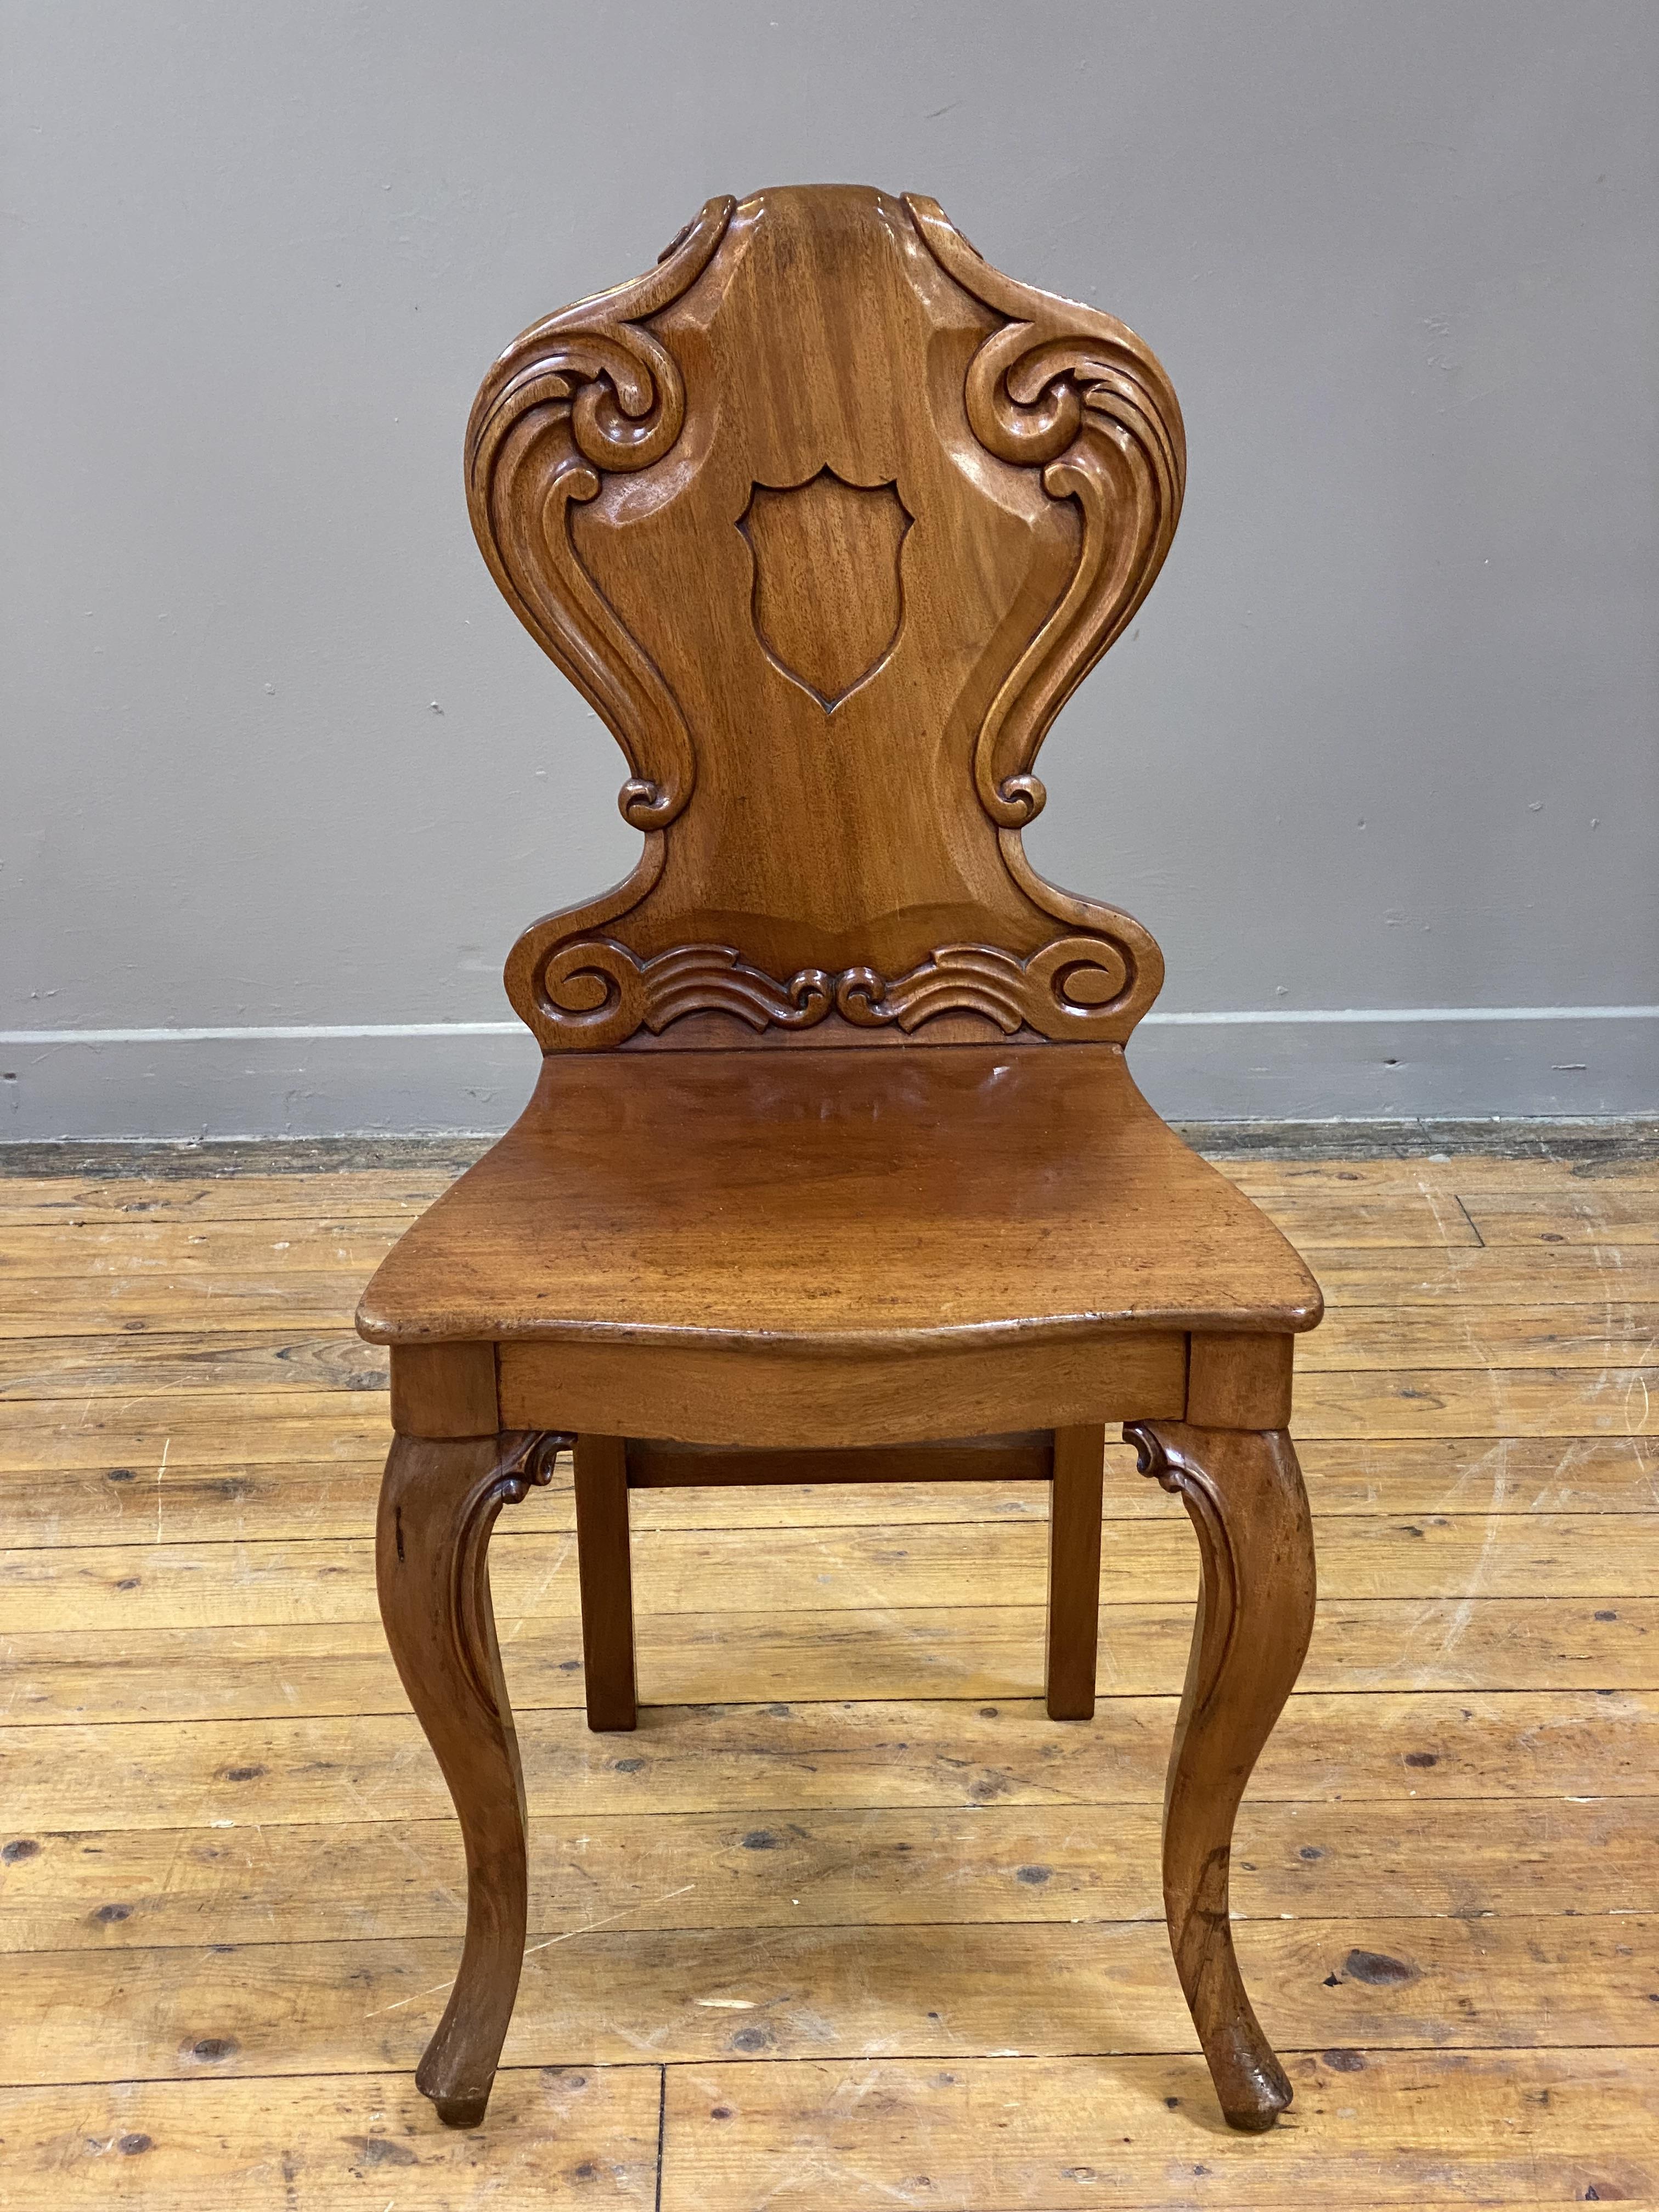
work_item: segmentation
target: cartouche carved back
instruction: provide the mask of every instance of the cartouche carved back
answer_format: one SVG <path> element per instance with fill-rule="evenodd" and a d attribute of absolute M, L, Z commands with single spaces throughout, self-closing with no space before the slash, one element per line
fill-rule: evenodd
<path fill-rule="evenodd" d="M 639 866 L 611 894 L 534 923 L 506 970 L 511 1001 L 548 1051 L 747 1034 L 816 1030 L 815 1042 L 890 1042 L 891 1033 L 1122 1042 L 1158 991 L 1163 963 L 1152 938 L 1126 915 L 1043 884 L 1024 855 L 1020 832 L 1044 802 L 1032 763 L 1058 709 L 1133 614 L 1168 551 L 1182 501 L 1185 446 L 1176 396 L 1151 351 L 1112 318 L 1015 283 L 984 263 L 930 199 L 842 186 L 788 188 L 708 203 L 648 276 L 555 314 L 523 334 L 486 377 L 467 432 L 467 480 L 475 532 L 498 584 L 529 630 L 610 726 L 630 765 L 621 808 L 645 836 Z"/>

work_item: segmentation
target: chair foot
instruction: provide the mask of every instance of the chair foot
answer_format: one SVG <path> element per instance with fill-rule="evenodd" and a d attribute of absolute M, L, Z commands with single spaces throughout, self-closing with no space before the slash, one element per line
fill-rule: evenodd
<path fill-rule="evenodd" d="M 439 1442 L 398 1436 L 392 1445 L 382 1485 L 377 1538 L 377 1576 L 383 1621 L 400 1676 L 449 1787 L 462 1830 L 468 1873 L 467 1922 L 461 1963 L 447 2007 L 417 2069 L 416 2083 L 449 2127 L 476 2127 L 483 2119 L 516 1996 L 526 1936 L 527 1887 L 525 1802 L 518 1747 L 496 1640 L 487 1564 L 489 1538 L 501 1508 L 550 1479 L 556 1451 L 568 1439 L 550 1434 L 513 1434 Z"/>
<path fill-rule="evenodd" d="M 1316 1569 L 1306 1498 L 1294 1452 L 1285 1431 L 1208 1430 L 1172 1421 L 1126 1425 L 1125 1438 L 1137 1445 L 1141 1470 L 1183 1498 L 1200 1541 L 1203 1581 L 1166 1787 L 1163 1861 L 1166 1912 L 1176 1965 L 1228 2125 L 1245 2132 L 1265 2131 L 1292 2099 L 1291 2087 L 1254 2013 L 1237 1966 L 1230 1919 L 1229 1870 L 1234 1820 L 1245 1785 L 1299 1671 L 1312 1630 Z"/>
<path fill-rule="evenodd" d="M 1226 2124 L 1239 2132 L 1263 2133 L 1273 2127 L 1279 2113 L 1292 2103 L 1293 2089 L 1277 2057 L 1251 2014 L 1253 2035 L 1246 2032 L 1244 2023 L 1236 2022 L 1215 2034 L 1205 2052 Z"/>
<path fill-rule="evenodd" d="M 483 2124 L 487 2110 L 489 2093 L 461 2098 L 452 2098 L 442 2095 L 428 2083 L 417 2070 L 416 2085 L 432 2101 L 441 2122 L 446 2126 L 458 2130 L 476 2129 Z"/>

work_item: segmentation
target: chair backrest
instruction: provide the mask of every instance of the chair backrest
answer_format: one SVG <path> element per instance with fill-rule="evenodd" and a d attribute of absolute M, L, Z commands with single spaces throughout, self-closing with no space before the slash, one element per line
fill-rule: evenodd
<path fill-rule="evenodd" d="M 535 324 L 494 365 L 468 425 L 466 469 L 474 530 L 498 584 L 528 629 L 610 726 L 630 765 L 622 812 L 646 835 L 640 865 L 611 894 L 534 923 L 507 962 L 511 1001 L 548 1051 L 736 1040 L 857 1043 L 993 1037 L 1121 1042 L 1158 990 L 1163 963 L 1152 938 L 1118 910 L 1045 884 L 1025 856 L 1020 834 L 1045 798 L 1032 763 L 1053 716 L 1139 605 L 1170 544 L 1182 495 L 1184 441 L 1176 398 L 1152 352 L 1110 316 L 1019 284 L 986 264 L 928 198 L 822 185 L 711 200 L 646 276 Z"/>

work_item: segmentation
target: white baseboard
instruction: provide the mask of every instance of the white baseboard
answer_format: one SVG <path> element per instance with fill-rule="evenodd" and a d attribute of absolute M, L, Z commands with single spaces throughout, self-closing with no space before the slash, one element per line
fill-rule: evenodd
<path fill-rule="evenodd" d="M 531 1093 L 538 1059 L 533 1042 L 516 1021 L 0 1031 L 0 1140 L 500 1131 Z M 1152 1012 L 1141 1024 L 1128 1054 L 1140 1087 L 1168 1118 L 1185 1121 L 1625 1116 L 1659 1112 L 1659 1006 L 1382 1008 Z"/>

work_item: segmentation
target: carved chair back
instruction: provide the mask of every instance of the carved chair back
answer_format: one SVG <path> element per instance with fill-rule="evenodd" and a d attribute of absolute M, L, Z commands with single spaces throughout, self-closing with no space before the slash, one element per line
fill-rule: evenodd
<path fill-rule="evenodd" d="M 1134 613 L 1169 550 L 1182 500 L 1185 447 L 1176 398 L 1152 352 L 1113 318 L 1016 283 L 987 264 L 929 198 L 820 185 L 711 200 L 647 276 L 535 324 L 494 365 L 468 425 L 466 469 L 474 530 L 497 582 L 523 623 L 611 727 L 629 763 L 621 810 L 645 837 L 638 866 L 613 892 L 532 924 L 508 958 L 508 995 L 547 1052 L 750 1038 L 852 1043 L 999 1036 L 1121 1042 L 1158 991 L 1163 963 L 1152 938 L 1124 914 L 1046 884 L 1024 855 L 1021 833 L 1044 802 L 1033 761 L 1058 709 Z"/>

